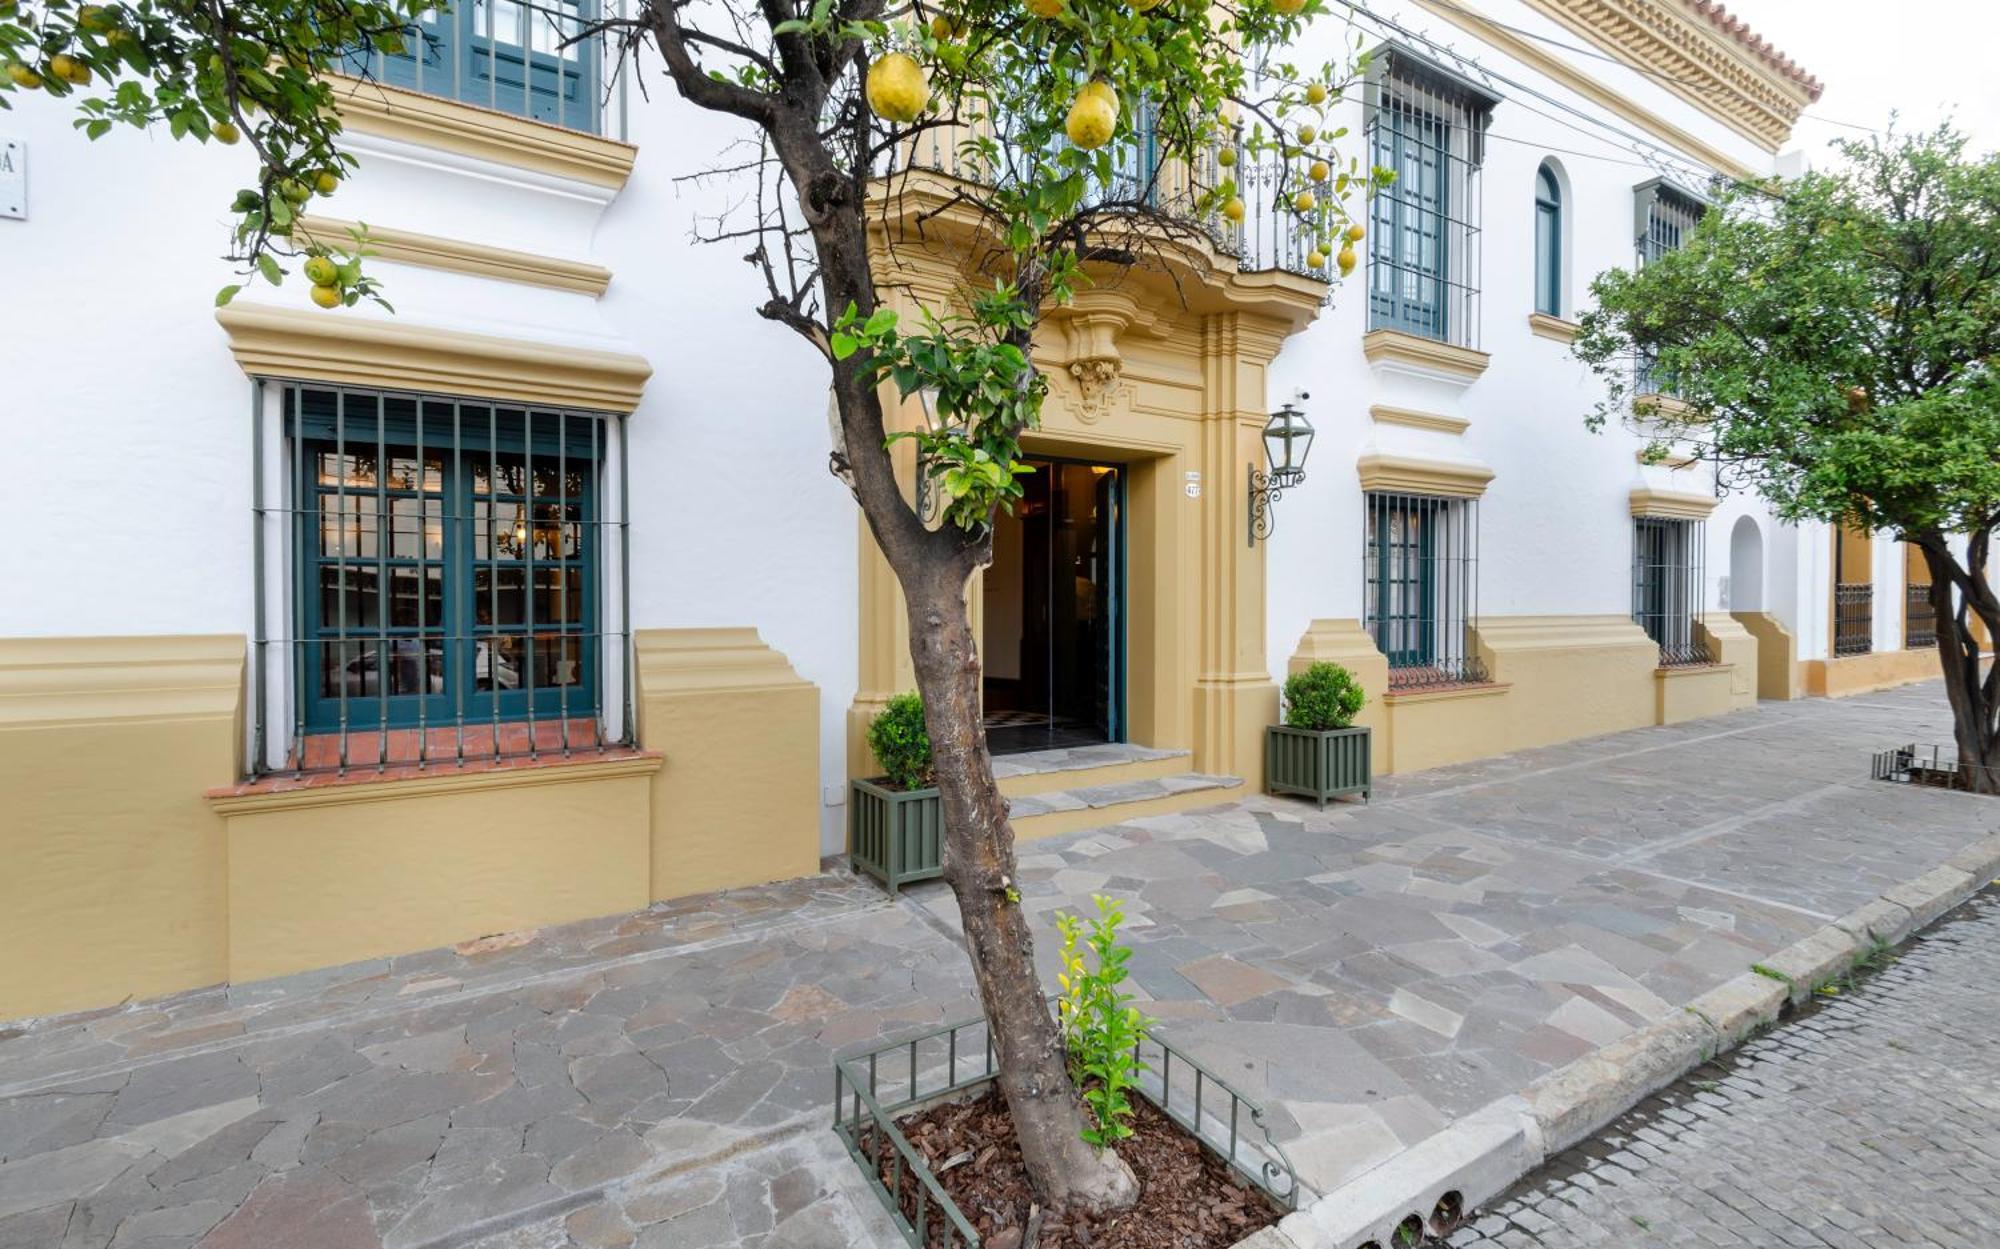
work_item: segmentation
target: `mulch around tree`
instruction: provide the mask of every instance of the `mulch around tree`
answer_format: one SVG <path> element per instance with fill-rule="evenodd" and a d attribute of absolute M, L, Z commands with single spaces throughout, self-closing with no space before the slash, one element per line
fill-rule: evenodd
<path fill-rule="evenodd" d="M 1134 1134 L 1115 1147 L 1140 1182 L 1142 1193 L 1137 1206 L 1095 1221 L 1082 1214 L 1043 1213 L 1033 1249 L 1223 1249 L 1278 1220 L 1283 1212 L 1260 1190 L 1248 1184 L 1151 1103 L 1135 1095 Z M 981 1237 L 984 1249 L 1031 1249 L 1023 1240 L 1035 1205 L 1006 1104 L 995 1087 L 972 1099 L 941 1104 L 899 1121 L 897 1126 L 926 1159 L 951 1199 Z M 899 1196 L 904 1214 L 914 1222 L 918 1184 L 906 1168 Z M 926 1249 L 947 1244 L 934 1201 L 927 1214 Z M 873 1143 L 885 1186 L 891 1182 L 893 1150 L 884 1138 Z"/>

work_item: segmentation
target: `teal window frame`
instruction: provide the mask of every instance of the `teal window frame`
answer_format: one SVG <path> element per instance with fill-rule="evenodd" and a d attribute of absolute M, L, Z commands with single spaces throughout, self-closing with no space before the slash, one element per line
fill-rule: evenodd
<path fill-rule="evenodd" d="M 1562 317 L 1562 193 L 1560 183 L 1550 165 L 1545 161 L 1538 169 L 1536 187 L 1535 262 L 1535 311 L 1553 317 Z"/>
<path fill-rule="evenodd" d="M 598 717 L 601 710 L 600 555 L 601 471 L 609 453 L 606 419 L 596 415 L 412 395 L 297 385 L 286 389 L 286 434 L 293 448 L 295 668 L 298 725 L 306 733 Z M 568 664 L 570 680 L 536 680 Z M 382 680 L 384 650 L 392 679 Z M 329 483 L 323 457 L 333 456 Z"/>
<path fill-rule="evenodd" d="M 1371 328 L 1398 328 L 1428 338 L 1446 340 L 1450 331 L 1447 290 L 1451 249 L 1446 228 L 1451 208 L 1447 173 L 1452 129 L 1443 119 L 1424 113 L 1398 109 L 1385 112 L 1374 128 L 1371 159 L 1375 165 L 1396 171 L 1394 183 L 1374 195 L 1371 205 Z"/>
<path fill-rule="evenodd" d="M 1425 667 L 1435 662 L 1439 624 L 1435 564 L 1435 530 L 1447 506 L 1443 500 L 1414 497 L 1377 497 L 1369 503 L 1367 525 L 1370 632 L 1392 668 Z"/>
<path fill-rule="evenodd" d="M 601 133 L 600 81 L 601 37 L 596 35 L 563 49 L 560 41 L 599 19 L 602 0 L 467 0 L 444 11 L 429 9 L 406 30 L 406 51 L 395 54 L 359 51 L 348 56 L 345 70 L 395 86 L 460 101 L 586 133 Z"/>

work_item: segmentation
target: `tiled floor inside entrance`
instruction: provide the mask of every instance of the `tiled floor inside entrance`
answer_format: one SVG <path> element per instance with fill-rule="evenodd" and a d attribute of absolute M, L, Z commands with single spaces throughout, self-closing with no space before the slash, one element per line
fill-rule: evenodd
<path fill-rule="evenodd" d="M 0 1246 L 451 1246 L 889 1245 L 889 1231 L 828 1131 L 831 1056 L 974 1010 L 948 892 L 920 886 L 898 901 L 837 872 L 812 880 L 669 904 L 624 917 L 27 1026 L 0 1041 Z M 1943 692 L 1933 683 L 1851 700 L 1774 704 L 1723 719 L 1617 735 L 1384 781 L 1373 805 L 1330 808 L 1259 798 L 1031 842 L 1021 847 L 1021 889 L 1052 957 L 1049 915 L 1109 892 L 1128 901 L 1136 979 L 1162 1029 L 1271 1110 L 1307 1185 L 1321 1190 L 1562 1063 L 1667 1013 L 1782 945 L 2000 827 L 2000 802 L 1868 781 L 1867 754 L 1887 744 L 1948 738 Z"/>

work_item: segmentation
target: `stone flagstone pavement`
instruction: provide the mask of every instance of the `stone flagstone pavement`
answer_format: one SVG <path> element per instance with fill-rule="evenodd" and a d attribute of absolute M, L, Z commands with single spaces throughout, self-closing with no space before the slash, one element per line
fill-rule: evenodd
<path fill-rule="evenodd" d="M 0 1247 L 342 1249 L 892 1245 L 896 1237 L 828 1129 L 832 1055 L 974 1013 L 948 891 L 920 886 L 898 902 L 840 873 L 662 905 L 637 914 L 0 1030 Z M 1867 754 L 1888 744 L 1949 738 L 1942 692 L 1936 682 L 1856 699 L 1775 704 L 1721 719 L 1627 733 L 1382 781 L 1375 804 L 1329 808 L 1262 797 L 1023 845 L 1020 887 L 1053 962 L 1052 914 L 1103 892 L 1127 901 L 1136 982 L 1163 1031 L 1249 1095 L 1264 1101 L 1307 1186 L 1322 1192 L 1467 1113 L 1651 1021 L 2000 826 L 2000 803 L 1867 781 Z"/>

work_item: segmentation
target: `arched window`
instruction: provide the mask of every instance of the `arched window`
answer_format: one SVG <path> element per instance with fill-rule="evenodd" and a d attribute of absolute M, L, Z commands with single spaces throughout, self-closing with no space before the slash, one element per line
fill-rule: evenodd
<path fill-rule="evenodd" d="M 1539 168 L 1536 186 L 1535 246 L 1535 311 L 1551 316 L 1562 316 L 1562 260 L 1561 188 L 1553 168 L 1545 161 Z"/>

